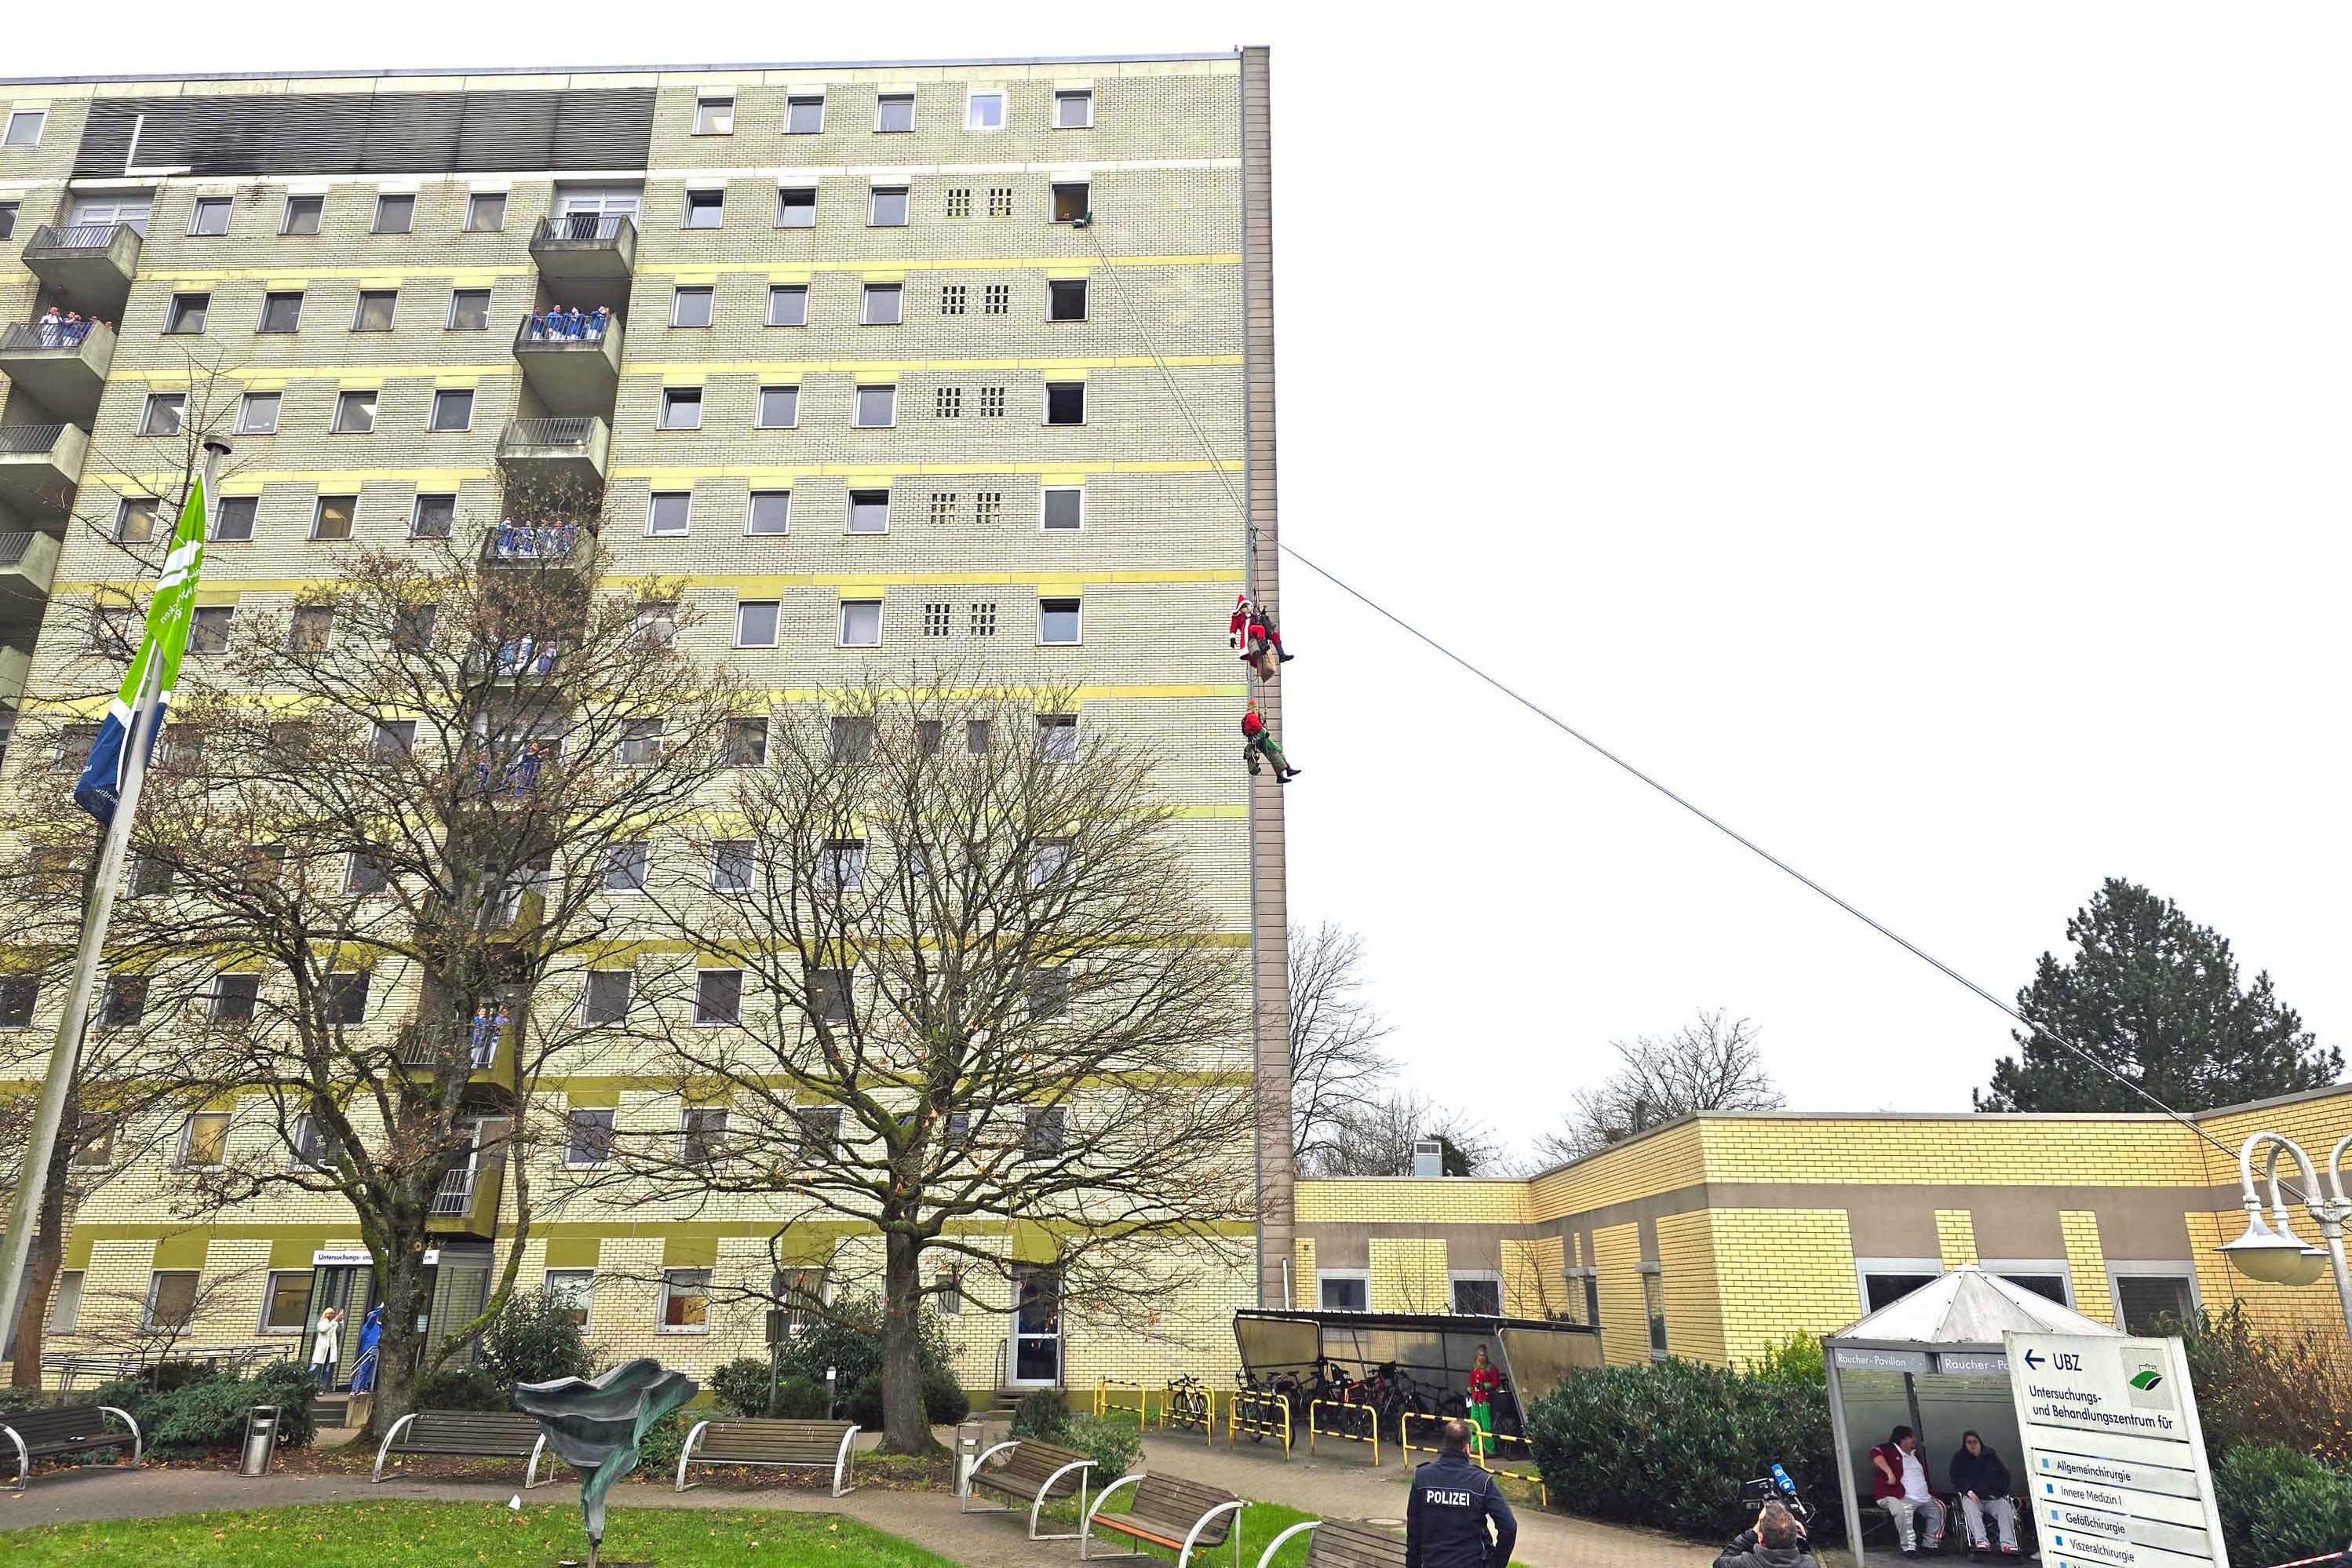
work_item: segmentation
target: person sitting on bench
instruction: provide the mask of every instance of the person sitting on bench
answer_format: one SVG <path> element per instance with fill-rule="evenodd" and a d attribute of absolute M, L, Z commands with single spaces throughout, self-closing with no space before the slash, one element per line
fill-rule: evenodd
<path fill-rule="evenodd" d="M 1894 1426 L 1889 1441 L 1872 1449 L 1870 1456 L 1874 1471 L 1874 1502 L 1895 1520 L 1902 1555 L 1916 1556 L 1920 1549 L 1917 1535 L 1918 1520 L 1925 1518 L 1925 1549 L 1932 1553 L 1940 1546 L 1946 1525 L 1946 1510 L 1931 1491 L 1923 1461 L 1917 1457 L 1917 1436 L 1907 1424 Z"/>

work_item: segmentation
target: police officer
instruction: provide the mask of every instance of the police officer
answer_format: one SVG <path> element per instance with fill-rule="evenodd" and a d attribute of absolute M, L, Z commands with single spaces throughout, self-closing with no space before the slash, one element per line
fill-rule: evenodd
<path fill-rule="evenodd" d="M 1440 1424 L 1439 1458 L 1418 1467 L 1412 1479 L 1406 1515 L 1406 1568 L 1507 1568 L 1517 1538 L 1516 1518 L 1493 1477 L 1467 1458 L 1475 1431 L 1466 1420 L 1453 1417 Z"/>

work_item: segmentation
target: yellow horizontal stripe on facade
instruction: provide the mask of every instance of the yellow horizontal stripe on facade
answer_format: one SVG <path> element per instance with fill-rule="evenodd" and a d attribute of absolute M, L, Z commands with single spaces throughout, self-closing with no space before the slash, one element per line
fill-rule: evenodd
<path fill-rule="evenodd" d="M 224 368 L 218 373 L 228 379 L 277 381 L 299 379 L 355 382 L 434 377 L 453 374 L 499 376 L 517 374 L 517 366 L 510 359 L 501 362 L 446 363 L 438 365 L 244 365 Z M 110 380 L 141 382 L 154 385 L 185 385 L 193 380 L 187 368 L 111 370 Z"/>
<path fill-rule="evenodd" d="M 754 480 L 787 482 L 804 477 L 887 478 L 890 477 L 1093 474 L 1152 474 L 1237 471 L 1243 467 L 1240 458 L 1217 460 L 1180 459 L 1093 462 L 1064 459 L 1049 463 L 914 462 L 900 464 L 830 464 L 782 466 L 698 465 L 614 468 L 611 479 L 646 479 L 658 483 L 686 483 L 697 479 L 739 478 Z"/>
<path fill-rule="evenodd" d="M 222 493 L 237 494 L 242 487 L 271 483 L 310 483 L 331 492 L 340 487 L 382 482 L 413 482 L 420 486 L 448 484 L 493 479 L 496 471 L 489 468 L 439 469 L 408 468 L 401 468 L 310 470 L 244 469 L 222 476 Z M 158 491 L 177 486 L 182 477 L 176 472 L 162 472 L 146 475 L 113 474 L 85 475 L 82 482 L 120 489 L 134 486 Z"/>
<path fill-rule="evenodd" d="M 1047 584 L 1107 584 L 1220 583 L 1241 581 L 1241 569 L 1205 569 L 1057 571 L 1024 573 L 814 574 L 709 576 L 654 573 L 664 580 L 691 586 L 734 587 L 740 594 L 766 595 L 794 587 L 989 586 Z M 206 594 L 291 593 L 337 580 L 329 574 L 315 577 L 257 579 L 207 578 L 202 586 Z M 1167 687 L 1140 685 L 1080 688 L 1104 696 L 1154 694 L 1236 695 L 1245 691 L 1246 683 Z M 98 580 L 61 580 L 52 584 L 52 595 L 139 592 L 152 586 L 152 578 Z M 605 577 L 600 587 L 627 587 L 641 582 L 644 574 Z"/>
<path fill-rule="evenodd" d="M 408 282 L 444 279 L 457 275 L 508 277 L 530 275 L 537 270 L 533 265 L 488 265 L 451 262 L 425 269 L 404 269 L 381 266 L 329 268 L 290 265 L 263 268 L 140 271 L 139 281 L 189 283 L 244 280 L 267 280 L 296 277 L 307 279 L 357 278 L 388 280 L 386 286 L 405 286 Z"/>
<path fill-rule="evenodd" d="M 1102 368 L 1203 367 L 1240 367 L 1245 362 L 1241 354 L 1178 354 L 1155 360 L 1148 356 L 1091 356 L 1052 358 L 1009 358 L 770 362 L 678 362 L 623 364 L 623 374 L 633 375 L 692 376 L 730 374 L 793 376 L 812 373 L 845 373 L 859 375 L 893 375 L 911 371 L 1087 370 Z"/>
<path fill-rule="evenodd" d="M 816 272 L 864 272 L 879 266 L 908 271 L 956 270 L 1022 270 L 1041 269 L 1090 260 L 1100 266 L 1100 259 L 1079 257 L 1015 257 L 1001 258 L 860 259 L 770 261 L 733 263 L 688 263 L 640 266 L 640 276 L 675 277 L 679 274 L 765 274 L 787 267 Z M 1114 268 L 1169 268 L 1211 266 L 1238 266 L 1243 259 L 1239 253 L 1205 253 L 1202 254 L 1111 257 L 1108 263 Z"/>

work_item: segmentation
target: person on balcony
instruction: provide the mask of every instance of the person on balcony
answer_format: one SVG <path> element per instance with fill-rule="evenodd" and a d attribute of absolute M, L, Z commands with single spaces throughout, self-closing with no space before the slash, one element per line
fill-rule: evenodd
<path fill-rule="evenodd" d="M 53 303 L 37 321 L 40 335 L 40 347 L 51 348 L 58 345 L 63 318 Z"/>
<path fill-rule="evenodd" d="M 590 341 L 600 341 L 612 317 L 609 306 L 600 304 L 587 320 L 587 336 Z"/>

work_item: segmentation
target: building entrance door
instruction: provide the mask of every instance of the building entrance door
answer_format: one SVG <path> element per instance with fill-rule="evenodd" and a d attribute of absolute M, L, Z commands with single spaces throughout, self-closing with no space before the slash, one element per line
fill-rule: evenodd
<path fill-rule="evenodd" d="M 1013 1387 L 1049 1387 L 1060 1384 L 1062 1367 L 1061 1295 L 1059 1269 L 1053 1266 L 1015 1265 L 1013 1271 L 1014 1307 L 1007 1385 Z"/>

